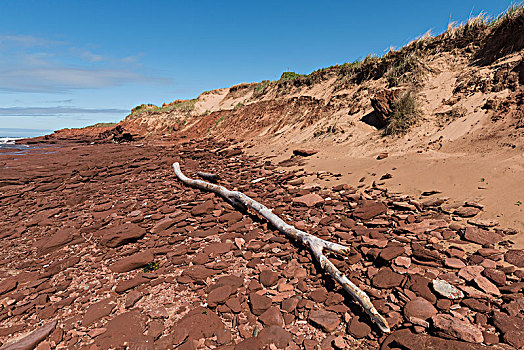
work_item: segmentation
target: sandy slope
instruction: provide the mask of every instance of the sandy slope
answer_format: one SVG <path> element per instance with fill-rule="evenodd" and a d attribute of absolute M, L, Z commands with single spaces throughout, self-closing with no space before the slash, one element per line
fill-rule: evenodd
<path fill-rule="evenodd" d="M 407 194 L 422 199 L 430 198 L 420 195 L 426 191 L 440 191 L 431 197 L 449 197 L 448 203 L 457 202 L 461 204 L 466 201 L 476 201 L 486 206 L 477 217 L 499 221 L 501 227 L 512 228 L 524 232 L 524 204 L 518 205 L 519 201 L 524 203 L 524 157 L 520 151 L 503 151 L 486 154 L 446 153 L 438 151 L 399 153 L 390 154 L 386 159 L 378 160 L 374 157 L 356 157 L 346 154 L 344 146 L 333 146 L 328 148 L 323 148 L 304 165 L 295 168 L 303 168 L 309 172 L 320 172 L 325 171 L 342 174 L 341 178 L 331 178 L 323 180 L 315 176 L 310 176 L 309 181 L 329 186 L 340 183 L 372 185 L 373 181 L 383 184 L 391 191 Z M 517 235 L 515 241 L 524 248 L 524 236 Z M 291 155 L 290 151 L 276 157 L 277 161 L 286 159 Z M 386 173 L 392 174 L 392 179 L 379 180 Z M 261 155 L 267 152 L 256 148 L 252 151 Z M 466 224 L 467 219 L 456 219 Z"/>

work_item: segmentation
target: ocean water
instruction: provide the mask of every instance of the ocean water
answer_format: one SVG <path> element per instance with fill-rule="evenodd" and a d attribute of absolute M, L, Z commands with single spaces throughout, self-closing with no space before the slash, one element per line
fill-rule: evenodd
<path fill-rule="evenodd" d="M 0 137 L 0 149 L 25 149 L 30 148 L 26 145 L 20 144 L 16 144 L 16 140 L 20 139 L 20 138 Z"/>
<path fill-rule="evenodd" d="M 33 129 L 11 128 L 0 128 L 0 149 L 8 149 L 19 150 L 35 148 L 27 145 L 16 144 L 16 140 L 33 137 L 40 136 L 52 133 L 53 132 L 49 130 Z"/>

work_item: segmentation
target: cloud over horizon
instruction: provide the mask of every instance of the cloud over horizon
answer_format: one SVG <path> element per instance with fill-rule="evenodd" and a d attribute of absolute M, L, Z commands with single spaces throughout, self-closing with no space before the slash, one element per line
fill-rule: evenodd
<path fill-rule="evenodd" d="M 80 46 L 61 41 L 50 40 L 29 35 L 0 35 L 0 91 L 22 93 L 66 93 L 81 89 L 99 89 L 109 87 L 116 87 L 133 84 L 160 85 L 170 84 L 172 79 L 156 76 L 140 65 L 138 59 L 144 55 L 140 51 L 131 56 L 117 57 L 108 56 Z"/>
<path fill-rule="evenodd" d="M 52 107 L 0 107 L 0 116 L 54 116 L 74 114 L 118 114 L 129 113 L 130 111 L 122 109 L 102 108 L 83 108 L 63 106 L 56 106 Z"/>
<path fill-rule="evenodd" d="M 5 70 L 0 70 L 0 91 L 13 92 L 21 92 L 34 93 L 32 92 L 61 93 L 70 92 L 71 90 L 86 89 L 95 89 L 107 87 L 115 87 L 130 84 L 142 83 L 151 84 L 168 84 L 170 79 L 145 75 L 127 70 L 90 67 L 45 67 L 41 68 L 28 68 Z"/>

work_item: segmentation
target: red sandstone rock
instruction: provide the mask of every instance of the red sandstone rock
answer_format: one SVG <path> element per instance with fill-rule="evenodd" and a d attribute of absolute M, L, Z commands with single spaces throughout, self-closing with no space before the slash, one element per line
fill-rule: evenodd
<path fill-rule="evenodd" d="M 382 344 L 381 350 L 398 349 L 400 347 L 404 349 L 413 350 L 429 349 L 434 350 L 440 349 L 467 350 L 482 350 L 486 348 L 484 345 L 473 343 L 468 343 L 461 341 L 445 339 L 432 336 L 425 334 L 414 334 L 408 329 L 402 329 L 393 332 L 386 338 Z"/>
<path fill-rule="evenodd" d="M 405 250 L 403 246 L 388 246 L 381 251 L 379 256 L 383 259 L 387 261 L 390 261 L 397 257 L 401 255 L 405 252 Z"/>
<path fill-rule="evenodd" d="M 216 271 L 207 268 L 201 265 L 194 265 L 183 270 L 182 276 L 186 276 L 193 280 L 195 282 L 201 284 L 203 284 L 205 279 L 216 274 Z"/>
<path fill-rule="evenodd" d="M 467 227 L 464 232 L 464 238 L 469 241 L 482 245 L 492 244 L 500 242 L 503 238 L 500 234 L 475 227 Z"/>
<path fill-rule="evenodd" d="M 510 344 L 517 348 L 521 348 L 524 344 L 524 319 L 520 318 L 521 317 L 509 316 L 499 311 L 495 311 L 493 315 L 494 324 L 503 334 L 504 340 Z"/>
<path fill-rule="evenodd" d="M 53 321 L 34 331 L 28 335 L 19 340 L 15 341 L 15 342 L 8 345 L 2 347 L 2 350 L 32 350 L 40 343 L 49 336 L 49 335 L 55 328 L 57 324 L 57 321 Z"/>
<path fill-rule="evenodd" d="M 142 228 L 135 224 L 130 223 L 119 226 L 114 226 L 104 230 L 98 234 L 102 236 L 101 243 L 107 246 L 113 248 L 135 241 L 141 238 L 145 235 L 146 231 Z"/>
<path fill-rule="evenodd" d="M 53 251 L 61 248 L 66 245 L 73 240 L 75 230 L 71 228 L 65 228 L 58 231 L 53 235 L 51 237 L 42 239 L 42 240 L 37 242 L 38 250 L 40 254 L 47 254 Z"/>
<path fill-rule="evenodd" d="M 82 327 L 87 327 L 104 317 L 109 315 L 116 306 L 116 298 L 111 297 L 90 305 L 87 309 L 83 317 L 82 322 Z"/>
<path fill-rule="evenodd" d="M 224 329 L 224 325 L 218 316 L 210 310 L 199 307 L 191 311 L 179 320 L 174 326 L 173 343 L 176 345 L 180 344 L 187 339 L 192 340 L 197 340 L 203 338 L 211 337 L 216 334 L 221 330 Z"/>
<path fill-rule="evenodd" d="M 430 302 L 425 299 L 421 297 L 417 297 L 412 300 L 406 303 L 403 310 L 405 318 L 409 321 L 413 317 L 421 319 L 426 320 L 432 317 L 437 314 L 437 310 L 435 308 Z"/>
<path fill-rule="evenodd" d="M 294 202 L 308 207 L 312 207 L 324 202 L 324 200 L 320 195 L 311 193 L 294 199 Z"/>
<path fill-rule="evenodd" d="M 363 220 L 368 220 L 374 217 L 384 213 L 387 211 L 387 207 L 383 202 L 377 201 L 367 200 L 363 200 L 360 204 L 358 208 L 354 210 L 353 215 L 356 218 Z"/>
<path fill-rule="evenodd" d="M 327 332 L 332 333 L 340 324 L 340 320 L 336 313 L 335 313 L 320 309 L 320 310 L 312 310 L 309 316 L 309 321 L 318 326 Z"/>
<path fill-rule="evenodd" d="M 272 302 L 271 299 L 265 296 L 259 295 L 255 293 L 251 293 L 249 296 L 250 303 L 251 307 L 251 311 L 256 315 L 260 315 L 270 307 Z"/>
<path fill-rule="evenodd" d="M 275 285 L 278 280 L 278 273 L 275 272 L 270 270 L 263 270 L 260 274 L 260 283 L 266 287 L 270 287 L 274 285 Z"/>
<path fill-rule="evenodd" d="M 219 304 L 226 302 L 232 291 L 232 290 L 231 286 L 227 285 L 223 285 L 225 286 L 220 286 L 210 291 L 207 300 L 210 307 L 215 307 Z"/>
<path fill-rule="evenodd" d="M 154 261 L 154 256 L 150 251 L 146 251 L 137 253 L 119 260 L 113 264 L 108 267 L 113 271 L 121 273 L 131 271 L 138 268 L 142 267 Z"/>
<path fill-rule="evenodd" d="M 277 307 L 271 307 L 259 316 L 259 320 L 266 326 L 276 326 L 283 327 L 284 325 L 284 320 L 279 308 Z"/>
<path fill-rule="evenodd" d="M 17 288 L 18 283 L 16 280 L 12 279 L 5 279 L 0 282 L 0 295 L 4 294 L 13 290 Z"/>
<path fill-rule="evenodd" d="M 149 281 L 149 279 L 142 276 L 137 276 L 137 277 L 127 280 L 123 280 L 118 283 L 114 291 L 120 294 L 123 293 L 128 290 L 136 287 L 142 284 L 150 282 Z"/>
<path fill-rule="evenodd" d="M 473 207 L 465 206 L 457 209 L 453 212 L 456 215 L 463 217 L 472 217 L 478 214 L 481 210 L 477 208 Z"/>
<path fill-rule="evenodd" d="M 300 149 L 296 149 L 292 151 L 295 156 L 298 156 L 307 157 L 315 154 L 318 153 L 318 150 L 312 150 Z"/>
<path fill-rule="evenodd" d="M 432 318 L 433 324 L 438 330 L 455 339 L 475 343 L 481 343 L 484 339 L 481 330 L 469 322 L 465 320 L 461 320 L 450 315 L 443 314 L 439 314 Z"/>
<path fill-rule="evenodd" d="M 148 337 L 143 335 L 146 328 L 146 317 L 138 311 L 134 310 L 135 311 L 129 311 L 116 316 L 105 325 L 106 332 L 95 338 L 95 342 L 102 348 L 118 348 L 123 346 L 126 342 L 138 347 L 142 344 L 152 343 L 152 338 L 148 339 Z"/>
<path fill-rule="evenodd" d="M 360 321 L 357 317 L 353 317 L 348 325 L 347 330 L 347 332 L 357 339 L 359 339 L 367 337 L 371 331 L 371 329 L 369 325 L 365 322 Z"/>
<path fill-rule="evenodd" d="M 524 267 L 524 250 L 518 249 L 509 249 L 504 255 L 504 260 L 509 263 L 521 268 Z"/>
<path fill-rule="evenodd" d="M 287 347 L 292 341 L 292 337 L 290 333 L 281 327 L 277 326 L 270 326 L 261 330 L 257 337 L 263 345 L 268 345 L 273 344 L 279 349 L 283 349 Z"/>
<path fill-rule="evenodd" d="M 445 259 L 444 263 L 446 267 L 457 269 L 458 269 L 462 268 L 466 266 L 465 264 L 462 260 L 455 258 L 445 258 Z"/>
<path fill-rule="evenodd" d="M 392 271 L 390 268 L 382 268 L 373 278 L 372 282 L 375 287 L 380 288 L 391 288 L 397 286 L 401 284 L 404 278 L 402 275 Z"/>

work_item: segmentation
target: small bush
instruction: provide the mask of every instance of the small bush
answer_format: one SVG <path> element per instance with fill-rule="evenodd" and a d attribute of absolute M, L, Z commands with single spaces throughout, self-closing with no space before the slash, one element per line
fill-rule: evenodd
<path fill-rule="evenodd" d="M 159 261 L 155 261 L 148 264 L 143 268 L 143 272 L 146 273 L 150 273 L 155 271 L 159 269 L 160 267 L 160 263 Z"/>
<path fill-rule="evenodd" d="M 280 81 L 289 81 L 294 80 L 298 78 L 303 77 L 304 75 L 293 72 L 283 72 L 279 80 Z"/>
<path fill-rule="evenodd" d="M 404 134 L 414 125 L 415 125 L 420 114 L 417 101 L 414 95 L 411 91 L 408 91 L 398 96 L 398 97 L 393 104 L 393 112 L 389 118 L 388 123 L 383 131 L 387 135 L 400 135 Z"/>
<path fill-rule="evenodd" d="M 114 122 L 100 122 L 102 123 L 98 123 L 84 127 L 87 128 L 91 128 L 106 127 L 110 127 L 115 126 L 118 124 Z"/>
<path fill-rule="evenodd" d="M 256 85 L 254 91 L 256 93 L 262 93 L 265 88 L 270 84 L 269 80 L 265 80 L 257 84 Z"/>
<path fill-rule="evenodd" d="M 151 104 L 142 104 L 140 105 L 135 107 L 131 110 L 131 114 L 139 113 L 158 109 L 160 108 L 155 105 Z"/>
<path fill-rule="evenodd" d="M 218 119 L 216 120 L 215 125 L 216 126 L 225 119 L 225 115 L 222 116 Z"/>
<path fill-rule="evenodd" d="M 196 99 L 191 99 L 193 100 L 187 100 L 173 105 L 169 105 L 161 109 L 163 111 L 177 110 L 183 112 L 189 112 L 194 110 L 195 108 Z"/>

